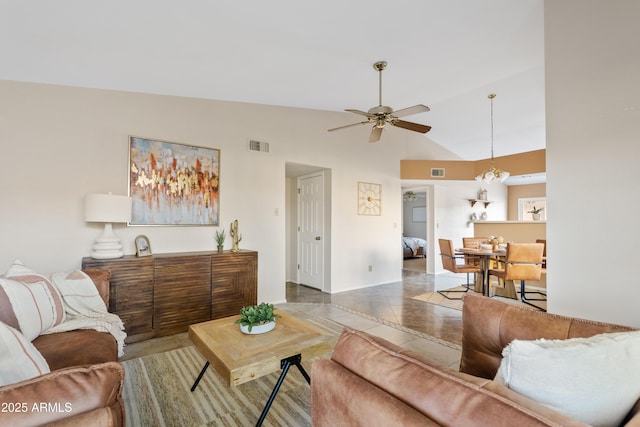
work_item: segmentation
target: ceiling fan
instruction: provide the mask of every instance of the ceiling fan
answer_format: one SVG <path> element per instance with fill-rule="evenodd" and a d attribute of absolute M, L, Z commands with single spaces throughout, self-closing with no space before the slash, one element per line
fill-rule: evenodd
<path fill-rule="evenodd" d="M 418 193 L 408 190 L 410 191 L 405 191 L 403 194 L 403 200 L 406 201 L 415 201 L 419 198 L 426 198 L 425 194 Z"/>
<path fill-rule="evenodd" d="M 354 109 L 346 109 L 346 111 L 361 115 L 367 117 L 367 121 L 346 125 L 328 130 L 333 131 L 363 124 L 374 124 L 370 135 L 369 142 L 376 142 L 380 140 L 381 134 L 384 126 L 388 123 L 394 126 L 421 133 L 427 133 L 431 128 L 431 126 L 401 120 L 398 118 L 419 113 L 430 111 L 429 107 L 421 104 L 395 111 L 391 107 L 382 105 L 382 71 L 387 67 L 387 62 L 383 61 L 374 63 L 373 68 L 379 72 L 379 105 L 370 109 L 366 112 Z"/>

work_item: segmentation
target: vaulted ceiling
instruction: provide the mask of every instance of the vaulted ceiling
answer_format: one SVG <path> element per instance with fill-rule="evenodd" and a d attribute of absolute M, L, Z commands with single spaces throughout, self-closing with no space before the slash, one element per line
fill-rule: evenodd
<path fill-rule="evenodd" d="M 445 147 L 461 159 L 474 160 L 490 157 L 489 93 L 497 93 L 494 105 L 495 156 L 499 156 L 545 148 L 543 0 L 366 0 L 304 2 L 291 0 L 253 1 L 223 0 L 187 0 L 180 2 L 165 0 L 106 1 L 86 0 L 0 0 L 0 49 L 2 56 L 0 79 L 58 84 L 337 111 L 347 108 L 366 110 L 378 104 L 378 75 L 371 65 L 382 59 L 389 64 L 383 75 L 383 104 L 399 109 L 418 104 L 427 104 L 432 111 L 405 118 L 432 126 L 432 130 L 424 136 Z M 345 112 L 343 121 L 335 123 L 335 127 L 359 121 L 360 117 Z M 368 137 L 369 127 L 361 129 L 363 139 Z"/>

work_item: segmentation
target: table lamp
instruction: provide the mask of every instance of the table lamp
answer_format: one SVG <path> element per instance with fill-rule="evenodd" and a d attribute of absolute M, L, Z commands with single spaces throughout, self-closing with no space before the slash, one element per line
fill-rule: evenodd
<path fill-rule="evenodd" d="M 125 223 L 131 221 L 131 215 L 132 203 L 131 198 L 127 196 L 116 195 L 110 194 L 88 194 L 85 198 L 85 222 L 101 222 L 105 224 L 103 234 L 97 238 L 93 246 L 92 257 L 98 259 L 106 259 L 119 258 L 123 256 L 122 246 L 119 239 L 113 232 L 112 227 L 112 223 Z"/>

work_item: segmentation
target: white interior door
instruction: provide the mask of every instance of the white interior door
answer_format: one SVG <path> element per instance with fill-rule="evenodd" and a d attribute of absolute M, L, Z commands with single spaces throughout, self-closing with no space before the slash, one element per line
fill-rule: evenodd
<path fill-rule="evenodd" d="M 324 176 L 320 174 L 298 177 L 298 283 L 323 290 L 324 244 Z"/>

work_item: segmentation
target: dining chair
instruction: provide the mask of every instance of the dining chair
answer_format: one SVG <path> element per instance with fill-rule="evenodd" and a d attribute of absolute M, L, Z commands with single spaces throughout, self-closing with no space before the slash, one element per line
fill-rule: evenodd
<path fill-rule="evenodd" d="M 544 244 L 543 257 L 542 265 L 542 269 L 546 271 L 547 260 L 546 259 L 546 239 L 538 239 L 537 238 L 536 243 L 542 243 Z"/>
<path fill-rule="evenodd" d="M 520 281 L 520 296 L 522 302 L 543 311 L 547 310 L 531 302 L 532 301 L 546 301 L 546 294 L 539 291 L 526 291 L 525 285 L 525 281 L 530 280 L 540 280 L 542 272 L 542 264 L 544 247 L 544 243 L 507 243 L 505 258 L 500 263 L 500 268 L 489 269 L 489 277 L 494 276 L 498 278 L 498 282 L 502 281 L 502 286 L 506 287 L 508 282 Z M 545 297 L 543 298 L 528 298 L 526 294 L 537 294 Z"/>
<path fill-rule="evenodd" d="M 488 239 L 485 237 L 463 237 L 462 239 L 464 248 L 477 249 L 479 248 L 480 243 L 484 242 Z M 465 254 L 464 259 L 466 264 L 475 265 L 480 265 L 480 258 L 472 255 Z"/>
<path fill-rule="evenodd" d="M 453 240 L 439 239 L 440 254 L 442 260 L 443 268 L 454 273 L 466 273 L 467 277 L 466 284 L 461 284 L 466 288 L 463 290 L 452 290 L 436 291 L 441 295 L 450 300 L 460 300 L 463 298 L 454 298 L 446 295 L 450 293 L 465 293 L 469 291 L 471 285 L 469 279 L 469 274 L 474 273 L 474 280 L 476 274 L 481 272 L 481 269 L 479 265 L 471 264 L 465 262 L 465 256 L 457 255 L 454 250 Z M 463 261 L 460 263 L 457 261 Z"/>

